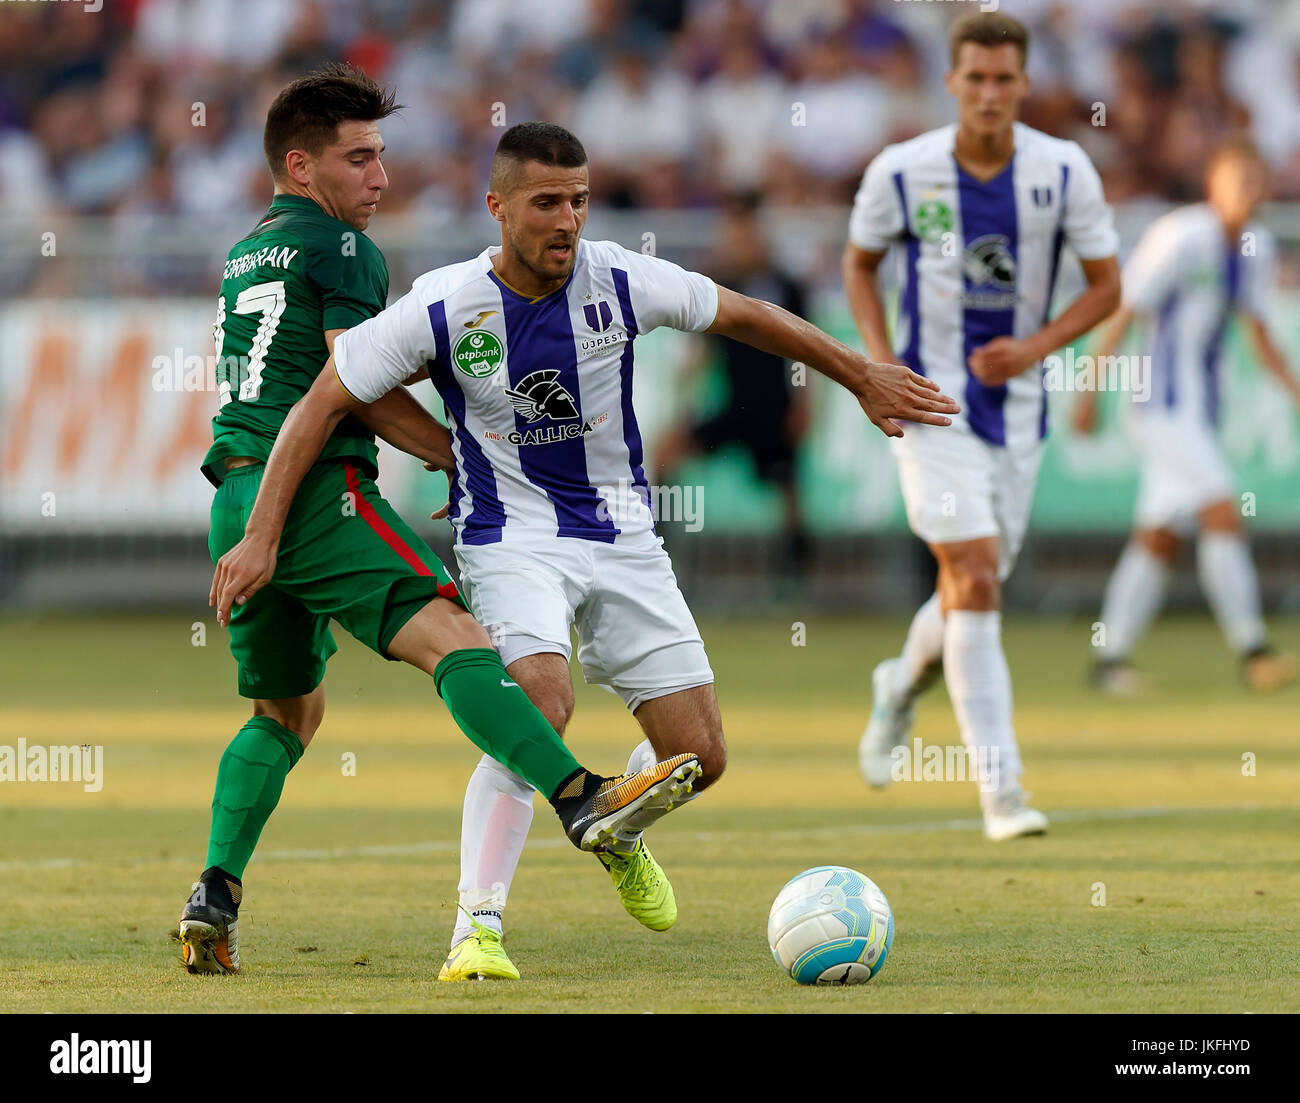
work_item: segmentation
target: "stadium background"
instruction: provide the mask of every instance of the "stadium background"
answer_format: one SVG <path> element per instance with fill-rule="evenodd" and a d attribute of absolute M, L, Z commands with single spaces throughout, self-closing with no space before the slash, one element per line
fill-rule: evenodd
<path fill-rule="evenodd" d="M 221 259 L 267 204 L 270 188 L 259 142 L 266 106 L 284 82 L 340 56 L 396 88 L 406 111 L 384 124 L 390 187 L 369 232 L 388 256 L 395 298 L 418 272 L 474 254 L 496 238 L 482 201 L 488 162 L 501 127 L 538 116 L 572 126 L 592 155 L 594 206 L 587 232 L 710 271 L 720 204 L 732 193 L 757 193 L 774 262 L 805 286 L 812 319 L 855 345 L 837 265 L 853 191 L 865 164 L 885 144 L 950 121 L 944 27 L 975 4 L 836 0 L 551 0 L 547 3 L 290 0 L 106 0 L 101 10 L 75 2 L 0 4 L 0 607 L 16 610 L 196 604 L 206 592 L 208 486 L 197 470 L 215 403 L 210 330 Z M 1169 204 L 1197 200 L 1206 152 L 1224 134 L 1248 129 L 1274 166 L 1276 199 L 1263 214 L 1283 243 L 1274 323 L 1298 371 L 1300 366 L 1300 4 L 1267 1 L 1065 4 L 1016 0 L 998 6 L 1030 24 L 1033 92 L 1022 116 L 1030 125 L 1080 141 L 1099 167 L 1128 253 L 1142 229 Z M 813 565 L 801 582 L 780 577 L 780 493 L 757 479 L 749 456 L 733 448 L 692 462 L 677 475 L 703 509 L 695 531 L 664 525 L 685 590 L 696 605 L 738 610 L 791 600 L 818 608 L 907 610 L 927 587 L 927 555 L 907 533 L 888 448 L 848 395 L 811 376 L 812 423 L 797 465 L 804 521 L 815 538 Z M 1116 417 L 1094 439 L 1079 439 L 1064 425 L 1070 394 L 1050 395 L 1054 424 L 1025 553 L 1007 598 L 1010 605 L 1091 614 L 1130 520 L 1135 488 L 1133 456 Z M 1300 419 L 1231 332 L 1223 432 L 1243 490 L 1254 495 L 1253 539 L 1270 610 L 1300 606 L 1293 535 L 1300 526 Z M 649 450 L 673 422 L 727 401 L 719 371 L 689 374 L 696 338 L 661 331 L 638 345 L 637 402 Z M 390 453 L 380 482 L 404 515 L 423 518 L 445 498 L 445 481 Z M 447 526 L 425 522 L 423 529 L 440 553 L 448 550 Z M 1196 602 L 1195 580 L 1185 571 L 1174 601 Z M 1077 273 L 1060 284 L 1063 300 L 1078 292 Z M 437 406 L 428 383 L 416 393 Z"/>

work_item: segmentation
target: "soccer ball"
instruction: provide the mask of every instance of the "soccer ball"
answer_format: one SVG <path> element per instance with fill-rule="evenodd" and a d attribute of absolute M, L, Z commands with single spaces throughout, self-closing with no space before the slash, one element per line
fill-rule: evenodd
<path fill-rule="evenodd" d="M 895 918 L 883 892 L 865 875 L 841 866 L 824 866 L 806 870 L 787 882 L 774 901 L 768 920 L 768 942 L 776 963 L 796 981 L 806 985 L 841 985 L 866 983 L 879 972 L 893 943 Z"/>

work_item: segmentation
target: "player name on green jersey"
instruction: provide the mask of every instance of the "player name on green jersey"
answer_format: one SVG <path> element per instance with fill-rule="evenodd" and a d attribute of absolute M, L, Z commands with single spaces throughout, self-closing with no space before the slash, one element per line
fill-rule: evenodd
<path fill-rule="evenodd" d="M 214 332 L 219 407 L 213 419 L 213 443 L 203 461 L 203 473 L 218 486 L 224 477 L 224 459 L 243 456 L 266 461 L 287 413 L 309 389 L 329 358 L 324 332 L 352 327 L 384 309 L 388 293 L 388 272 L 382 252 L 361 231 L 325 213 L 312 199 L 279 194 L 253 231 L 231 249 L 223 268 Z M 346 457 L 358 460 L 373 474 L 377 463 L 373 434 L 350 415 L 337 427 L 321 453 L 320 462 Z"/>
<path fill-rule="evenodd" d="M 287 268 L 300 251 L 285 246 L 280 248 L 266 247 L 227 262 L 223 270 L 222 281 L 241 276 L 261 265 L 283 268 Z"/>

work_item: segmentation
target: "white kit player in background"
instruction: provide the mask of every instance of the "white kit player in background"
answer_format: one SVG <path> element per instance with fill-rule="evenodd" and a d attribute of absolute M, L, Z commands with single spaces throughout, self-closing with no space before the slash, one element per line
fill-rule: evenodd
<path fill-rule="evenodd" d="M 921 427 L 893 443 L 909 526 L 928 544 L 938 563 L 937 590 L 914 616 L 900 656 L 881 663 L 872 674 L 873 710 L 860 746 L 860 767 L 870 785 L 889 784 L 894 748 L 906 743 L 915 698 L 943 672 L 963 740 L 973 761 L 991 764 L 992 779 L 980 787 L 985 833 L 991 840 L 1044 832 L 1048 820 L 1028 805 L 1020 785 L 1021 763 L 1013 725 L 1011 680 L 1001 641 L 1001 583 L 1012 570 L 1028 521 L 1046 426 L 1046 400 L 1040 360 L 1114 312 L 1119 300 L 1118 243 L 1097 173 L 1078 144 L 1053 138 L 1014 121 L 1027 90 L 1025 29 L 1011 18 L 990 12 L 962 18 L 952 29 L 947 87 L 958 103 L 959 122 L 886 149 L 868 166 L 853 209 L 843 266 L 847 297 L 870 357 L 892 355 L 876 273 L 890 246 L 896 246 L 903 266 L 895 358 L 937 382 L 963 404 L 963 414 L 943 434 Z M 1048 321 L 1053 288 L 1065 244 L 1078 256 L 1088 287 L 1053 320 Z"/>
<path fill-rule="evenodd" d="M 462 586 L 477 618 L 487 627 L 509 673 L 561 734 L 575 706 L 568 662 L 574 625 L 585 679 L 616 692 L 639 722 L 647 739 L 633 752 L 632 763 L 661 758 L 689 745 L 704 770 L 696 791 L 715 781 L 725 766 L 725 748 L 711 671 L 701 639 L 655 528 L 632 395 L 635 340 L 660 326 L 724 335 L 806 364 L 847 387 L 881 431 L 900 436 L 893 417 L 946 427 L 959 407 L 933 384 L 897 364 L 874 363 L 782 309 L 719 287 L 706 277 L 610 242 L 581 240 L 589 187 L 585 152 L 575 136 L 553 125 L 527 122 L 503 134 L 494 159 L 487 207 L 502 226 L 502 242 L 471 260 L 425 273 L 402 299 L 341 337 L 333 352 L 338 380 L 358 402 L 372 402 L 425 368 L 447 408 L 456 465 L 449 498 Z M 486 755 L 468 783 L 462 833 L 461 909 L 442 979 L 519 975 L 500 949 L 501 914 L 533 814 L 532 788 Z M 671 888 L 633 825 L 602 858 L 627 910 L 647 926 L 663 930 L 677 918 Z"/>
<path fill-rule="evenodd" d="M 1274 280 L 1274 239 L 1263 225 L 1249 220 L 1267 191 L 1267 165 L 1248 142 L 1230 142 L 1218 150 L 1206 170 L 1206 202 L 1178 209 L 1155 221 L 1144 234 L 1124 269 L 1124 305 L 1104 333 L 1098 355 L 1112 356 L 1135 318 L 1147 322 L 1152 366 L 1149 399 L 1134 403 L 1130 426 L 1140 462 L 1140 482 L 1134 532 L 1107 585 L 1101 617 L 1103 629 L 1092 681 L 1107 692 L 1130 696 L 1142 688 L 1129 656 L 1161 606 L 1182 536 L 1199 527 L 1197 558 L 1199 580 L 1213 612 L 1250 688 L 1270 691 L 1296 678 L 1296 659 L 1270 648 L 1261 610 L 1258 580 L 1244 535 L 1230 469 L 1216 435 L 1219 411 L 1221 349 L 1229 321 L 1236 314 L 1250 329 L 1260 361 L 1298 403 L 1300 388 L 1268 330 L 1268 299 Z M 1096 425 L 1097 392 L 1085 392 L 1075 404 L 1072 417 L 1076 430 L 1089 433 Z"/>

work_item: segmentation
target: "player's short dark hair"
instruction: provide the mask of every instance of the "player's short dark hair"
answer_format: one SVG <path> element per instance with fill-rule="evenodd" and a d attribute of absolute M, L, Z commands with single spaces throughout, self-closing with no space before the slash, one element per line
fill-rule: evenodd
<path fill-rule="evenodd" d="M 514 172 L 525 163 L 535 161 L 551 167 L 576 168 L 586 165 L 588 161 L 586 151 L 579 139 L 568 130 L 555 124 L 537 121 L 532 121 L 515 125 L 504 132 L 497 145 L 492 164 L 490 186 L 494 193 L 503 194 L 509 190 Z"/>
<path fill-rule="evenodd" d="M 969 43 L 987 47 L 996 47 L 1006 44 L 1016 45 L 1020 55 L 1022 71 L 1026 66 L 1029 40 L 1029 32 L 1021 22 L 1007 15 L 996 12 L 976 12 L 957 20 L 951 27 L 949 33 L 950 62 L 953 69 L 957 68 L 962 45 Z"/>
<path fill-rule="evenodd" d="M 286 154 L 293 149 L 302 149 L 316 157 L 336 139 L 339 123 L 351 121 L 375 121 L 388 117 L 404 105 L 395 103 L 395 91 L 384 89 L 363 71 L 336 61 L 314 71 L 286 86 L 278 95 L 268 111 L 264 134 L 264 152 L 273 176 L 279 179 L 284 175 Z"/>

